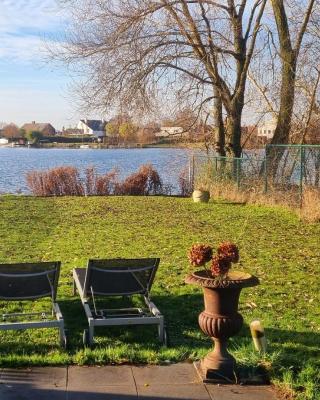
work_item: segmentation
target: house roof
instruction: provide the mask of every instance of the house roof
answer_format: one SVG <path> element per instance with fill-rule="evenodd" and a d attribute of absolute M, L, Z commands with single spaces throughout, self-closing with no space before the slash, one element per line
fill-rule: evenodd
<path fill-rule="evenodd" d="M 91 129 L 94 131 L 104 131 L 105 129 L 106 122 L 102 120 L 96 120 L 84 119 L 79 120 L 86 125 Z"/>
<path fill-rule="evenodd" d="M 49 123 L 39 123 L 33 122 L 31 123 L 27 123 L 22 126 L 22 130 L 23 129 L 27 131 L 37 131 L 41 132 L 47 128 L 48 127 L 54 127 Z"/>

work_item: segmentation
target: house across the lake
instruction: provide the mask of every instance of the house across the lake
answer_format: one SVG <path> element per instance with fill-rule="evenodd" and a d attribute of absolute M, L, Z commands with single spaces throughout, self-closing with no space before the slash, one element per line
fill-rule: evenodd
<path fill-rule="evenodd" d="M 54 127 L 49 123 L 38 123 L 34 121 L 30 122 L 32 123 L 26 123 L 20 128 L 28 132 L 39 132 L 43 134 L 45 136 L 54 136 L 56 133 L 56 131 Z"/>
<path fill-rule="evenodd" d="M 158 138 L 174 138 L 172 139 L 182 138 L 183 136 L 187 136 L 184 131 L 183 127 L 175 126 L 171 127 L 161 127 L 159 132 L 156 132 L 155 135 Z"/>
<path fill-rule="evenodd" d="M 264 137 L 268 140 L 272 139 L 273 136 L 277 125 L 277 121 L 274 117 L 273 119 L 266 121 L 259 126 L 258 128 L 258 132 L 257 136 L 260 137 Z"/>
<path fill-rule="evenodd" d="M 91 135 L 96 137 L 99 138 L 106 136 L 105 129 L 106 125 L 106 121 L 104 120 L 94 120 L 85 118 L 80 120 L 77 126 L 78 129 L 82 131 L 83 134 L 87 135 Z"/>

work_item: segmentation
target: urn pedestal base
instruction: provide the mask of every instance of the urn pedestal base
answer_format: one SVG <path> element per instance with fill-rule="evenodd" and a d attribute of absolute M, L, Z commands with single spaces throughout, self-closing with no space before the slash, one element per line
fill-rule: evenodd
<path fill-rule="evenodd" d="M 197 372 L 200 379 L 203 383 L 222 384 L 233 384 L 237 383 L 236 375 L 232 372 L 231 376 L 227 370 L 224 375 L 223 373 L 222 375 L 221 370 L 215 370 L 206 368 L 203 364 L 203 360 L 195 362 L 194 361 L 194 366 Z"/>
<path fill-rule="evenodd" d="M 237 381 L 236 374 L 236 361 L 234 357 L 227 351 L 226 341 L 222 341 L 215 339 L 215 346 L 213 351 L 208 354 L 203 359 L 198 362 L 194 363 L 194 365 L 201 379 L 205 383 L 222 383 L 224 384 L 229 383 L 233 384 Z"/>

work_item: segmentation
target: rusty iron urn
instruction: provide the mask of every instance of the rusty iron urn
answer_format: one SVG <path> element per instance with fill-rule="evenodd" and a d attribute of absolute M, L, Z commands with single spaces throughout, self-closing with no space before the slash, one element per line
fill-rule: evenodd
<path fill-rule="evenodd" d="M 214 350 L 208 354 L 205 358 L 194 364 L 203 382 L 222 383 L 230 382 L 234 383 L 236 379 L 236 361 L 232 355 L 227 351 L 227 342 L 229 338 L 235 335 L 240 331 L 243 324 L 243 319 L 241 315 L 238 311 L 239 296 L 242 288 L 255 286 L 259 284 L 259 279 L 247 273 L 235 271 L 228 273 L 228 278 L 224 280 L 218 280 L 209 276 L 207 271 L 197 271 L 187 276 L 185 282 L 189 284 L 194 284 L 203 288 L 205 310 L 199 314 L 199 324 L 202 331 L 214 340 Z"/>

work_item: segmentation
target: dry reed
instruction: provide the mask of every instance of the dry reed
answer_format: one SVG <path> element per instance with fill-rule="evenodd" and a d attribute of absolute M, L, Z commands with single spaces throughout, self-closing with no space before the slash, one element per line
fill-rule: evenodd
<path fill-rule="evenodd" d="M 300 211 L 300 215 L 303 220 L 310 222 L 320 222 L 320 189 L 307 187 L 304 191 L 303 196 L 302 206 Z"/>
<path fill-rule="evenodd" d="M 84 183 L 85 187 L 86 195 L 90 196 L 95 195 L 109 195 L 113 194 L 115 186 L 117 182 L 118 171 L 114 170 L 102 175 L 100 175 L 96 172 L 95 168 L 91 166 L 86 169 L 85 174 L 85 181 Z"/>
<path fill-rule="evenodd" d="M 165 190 L 160 177 L 158 173 L 151 164 L 141 166 L 139 170 L 126 178 L 122 181 L 118 181 L 118 174 L 116 170 L 103 174 L 98 174 L 94 167 L 88 167 L 85 171 L 83 179 L 76 167 L 63 166 L 44 171 L 32 171 L 27 174 L 26 180 L 31 193 L 37 196 L 81 196 L 85 195 L 89 196 L 96 195 L 148 195 L 163 194 Z"/>
<path fill-rule="evenodd" d="M 84 189 L 77 168 L 69 166 L 61 166 L 63 167 L 58 167 L 45 171 L 32 171 L 26 174 L 27 183 L 32 193 L 37 196 L 79 196 L 84 195 Z"/>
<path fill-rule="evenodd" d="M 211 198 L 218 200 L 222 199 L 236 203 L 247 204 L 258 204 L 272 206 L 280 206 L 285 207 L 294 211 L 298 214 L 301 219 L 307 222 L 320 222 L 320 190 L 315 188 L 305 187 L 303 191 L 303 200 L 300 208 L 300 199 L 299 192 L 296 187 L 292 187 L 285 190 L 279 190 L 279 188 L 270 186 L 267 193 L 264 192 L 264 185 L 260 182 L 251 182 L 250 187 L 249 185 L 238 188 L 234 182 L 220 182 L 216 181 L 208 185 L 210 190 Z"/>
<path fill-rule="evenodd" d="M 189 196 L 191 195 L 192 191 L 192 184 L 190 181 L 188 174 L 188 170 L 189 169 L 185 168 L 180 172 L 178 179 L 179 189 L 179 194 L 184 197 Z"/>
<path fill-rule="evenodd" d="M 115 184 L 114 194 L 119 195 L 151 195 L 162 194 L 163 185 L 159 175 L 155 169 L 154 169 L 150 163 L 146 165 L 142 165 L 138 171 L 128 177 L 122 182 Z"/>

